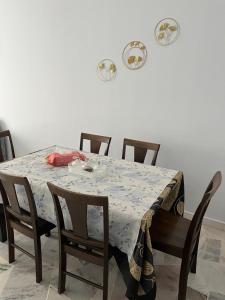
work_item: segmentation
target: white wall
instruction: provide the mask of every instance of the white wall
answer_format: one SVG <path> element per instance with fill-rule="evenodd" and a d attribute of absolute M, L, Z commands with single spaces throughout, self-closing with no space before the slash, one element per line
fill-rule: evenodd
<path fill-rule="evenodd" d="M 158 162 L 159 165 L 184 171 L 186 188 L 186 209 L 191 211 L 195 209 L 210 178 L 217 169 L 225 171 L 225 139 L 224 135 L 225 121 L 225 47 L 224 20 L 225 4 L 224 0 L 159 0 L 155 1 L 115 0 L 0 0 L 0 120 L 12 130 L 17 156 L 52 144 L 74 146 L 78 145 L 80 131 L 87 131 L 102 134 L 111 135 L 113 139 L 110 155 L 120 157 L 123 137 L 155 141 L 162 144 Z M 137 39 L 143 41 L 147 46 L 149 53 L 147 64 L 139 71 L 130 71 L 123 66 L 121 59 L 121 53 L 127 42 Z M 180 22 L 181 34 L 176 43 L 168 47 L 161 47 L 155 43 L 153 32 L 156 22 L 166 16 L 174 17 Z M 115 81 L 106 84 L 100 81 L 96 74 L 96 63 L 107 56 L 116 62 L 118 69 L 118 75 Z M 209 217 L 225 221 L 225 187 L 224 183 L 208 211 Z"/>

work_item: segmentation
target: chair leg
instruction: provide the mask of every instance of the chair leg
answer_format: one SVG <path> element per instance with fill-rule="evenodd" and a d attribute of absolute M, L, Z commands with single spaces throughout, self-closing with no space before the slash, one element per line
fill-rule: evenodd
<path fill-rule="evenodd" d="M 186 300 L 187 286 L 188 276 L 189 272 L 189 268 L 190 264 L 188 260 L 183 258 L 182 260 L 180 273 L 179 286 L 178 300 Z"/>
<path fill-rule="evenodd" d="M 103 300 L 107 300 L 108 298 L 108 262 L 109 261 L 105 262 L 103 273 Z"/>
<path fill-rule="evenodd" d="M 14 244 L 14 231 L 12 227 L 8 226 L 7 230 L 8 234 L 8 251 L 9 259 L 9 263 L 11 263 L 15 261 L 15 248 L 11 245 Z"/>
<path fill-rule="evenodd" d="M 199 243 L 199 237 L 198 240 L 196 244 L 193 256 L 193 259 L 191 267 L 191 273 L 192 273 L 196 274 L 197 264 L 198 247 Z"/>
<path fill-rule="evenodd" d="M 58 293 L 60 294 L 64 292 L 65 290 L 66 277 L 66 273 L 67 257 L 65 252 L 61 249 L 59 251 L 59 270 L 58 287 Z"/>
<path fill-rule="evenodd" d="M 40 236 L 38 236 L 34 238 L 35 257 L 35 261 L 36 275 L 36 282 L 39 283 L 42 281 L 42 261 L 41 244 L 41 240 Z"/>
<path fill-rule="evenodd" d="M 191 267 L 191 273 L 192 273 L 196 274 L 197 264 L 197 253 L 198 253 L 197 251 L 194 255 L 193 260 Z"/>

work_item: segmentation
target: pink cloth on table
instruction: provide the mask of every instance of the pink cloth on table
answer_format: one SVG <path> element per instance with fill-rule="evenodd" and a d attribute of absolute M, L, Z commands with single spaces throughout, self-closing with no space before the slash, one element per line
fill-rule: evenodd
<path fill-rule="evenodd" d="M 86 156 L 83 154 L 77 151 L 73 151 L 73 152 L 63 154 L 57 153 L 52 153 L 47 156 L 47 163 L 54 166 L 58 167 L 59 166 L 65 166 L 67 165 L 74 160 L 78 158 L 79 159 L 83 161 L 87 160 L 86 159 Z"/>

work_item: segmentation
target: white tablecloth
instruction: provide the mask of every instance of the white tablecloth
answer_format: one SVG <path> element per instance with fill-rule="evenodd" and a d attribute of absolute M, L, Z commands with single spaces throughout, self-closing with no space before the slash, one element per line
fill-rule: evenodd
<path fill-rule="evenodd" d="M 93 173 L 89 173 L 79 168 L 70 173 L 68 167 L 52 167 L 46 163 L 45 158 L 49 153 L 56 152 L 66 153 L 72 149 L 54 146 L 47 149 L 31 154 L 0 164 L 0 171 L 9 173 L 20 176 L 26 176 L 30 183 L 34 196 L 39 216 L 45 219 L 56 223 L 53 201 L 46 183 L 49 181 L 63 188 L 82 193 L 107 196 L 109 200 L 109 215 L 110 241 L 111 245 L 116 246 L 130 258 L 133 252 L 136 243 L 142 217 L 145 213 L 154 203 L 165 188 L 175 176 L 178 171 L 122 160 L 112 158 L 88 153 L 84 153 L 89 159 L 99 161 L 100 165 L 98 171 Z M 100 238 L 102 234 L 102 222 L 100 222 L 101 212 L 95 208 L 91 208 L 88 212 L 88 225 L 90 237 Z M 22 207 L 27 208 L 27 202 L 22 192 L 18 195 Z M 70 223 L 69 216 L 64 206 L 65 216 L 68 224 Z"/>

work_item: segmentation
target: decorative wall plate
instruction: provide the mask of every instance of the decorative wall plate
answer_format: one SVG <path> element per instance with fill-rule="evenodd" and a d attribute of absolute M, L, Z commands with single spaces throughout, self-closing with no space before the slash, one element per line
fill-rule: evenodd
<path fill-rule="evenodd" d="M 142 42 L 138 41 L 133 41 L 126 45 L 126 46 L 123 51 L 122 58 L 125 65 L 125 66 L 131 70 L 135 70 L 139 69 L 144 66 L 145 63 L 147 58 L 147 51 L 146 47 Z"/>
<path fill-rule="evenodd" d="M 110 59 L 103 59 L 98 63 L 97 70 L 98 75 L 101 80 L 107 82 L 105 81 L 109 81 L 115 78 L 117 71 L 117 69 L 115 63 Z"/>
<path fill-rule="evenodd" d="M 171 44 L 176 40 L 178 36 L 180 31 L 180 27 L 178 23 L 175 19 L 171 18 L 164 18 L 158 22 L 155 28 L 155 38 L 158 43 L 163 46 L 166 46 Z"/>

